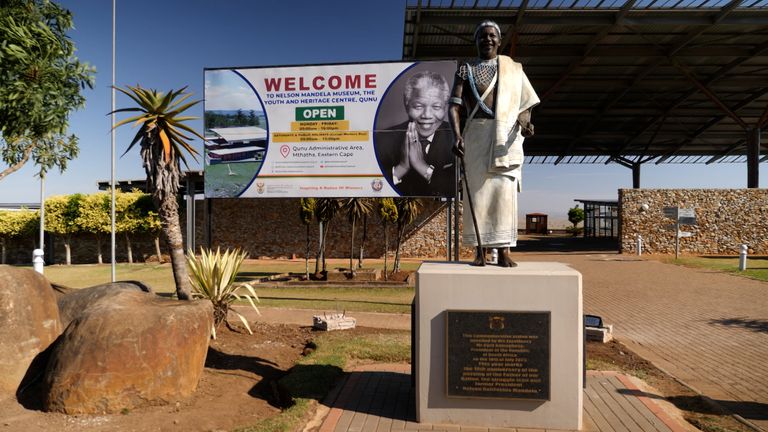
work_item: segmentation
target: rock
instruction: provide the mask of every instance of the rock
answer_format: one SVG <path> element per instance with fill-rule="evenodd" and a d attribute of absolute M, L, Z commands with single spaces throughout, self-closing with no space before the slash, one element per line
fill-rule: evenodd
<path fill-rule="evenodd" d="M 54 293 L 48 281 L 40 274 L 31 270 L 0 265 L 0 400 L 4 396 L 15 394 L 34 359 L 50 345 L 62 332 L 58 309 Z M 30 370 L 32 376 L 40 372 Z"/>
<path fill-rule="evenodd" d="M 212 307 L 209 302 L 169 300 L 133 289 L 120 289 L 114 294 L 110 294 L 94 301 L 79 315 L 74 318 L 53 347 L 44 382 L 43 406 L 45 410 L 70 414 L 91 413 L 113 413 L 148 405 L 165 404 L 190 396 L 196 388 L 205 363 L 212 322 Z"/>
<path fill-rule="evenodd" d="M 119 293 L 125 290 L 152 293 L 152 289 L 143 283 L 138 281 L 121 281 L 80 289 L 63 289 L 60 287 L 54 287 L 60 292 L 65 293 L 59 297 L 58 302 L 59 312 L 63 328 L 67 327 L 71 321 L 88 309 L 90 305 L 94 304 L 101 301 L 110 301 L 111 297 L 119 296 Z"/>

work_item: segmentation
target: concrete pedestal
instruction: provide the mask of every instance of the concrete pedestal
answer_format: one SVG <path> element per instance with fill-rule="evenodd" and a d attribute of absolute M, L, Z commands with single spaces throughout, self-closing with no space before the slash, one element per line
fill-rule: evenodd
<path fill-rule="evenodd" d="M 511 269 L 493 266 L 475 267 L 463 263 L 425 262 L 417 272 L 415 303 L 416 315 L 415 335 L 416 343 L 416 409 L 418 422 L 469 426 L 556 429 L 580 429 L 582 425 L 583 349 L 582 292 L 580 273 L 563 264 L 547 262 L 523 262 Z M 537 400 L 486 398 L 448 395 L 446 361 L 446 311 L 496 311 L 508 313 L 523 312 L 549 312 L 549 400 Z"/>

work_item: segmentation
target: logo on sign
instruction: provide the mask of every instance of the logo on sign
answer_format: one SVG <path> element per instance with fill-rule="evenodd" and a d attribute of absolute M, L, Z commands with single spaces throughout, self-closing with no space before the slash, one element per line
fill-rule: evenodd
<path fill-rule="evenodd" d="M 489 329 L 494 330 L 503 330 L 505 327 L 505 318 L 502 316 L 490 316 L 489 319 Z"/>
<path fill-rule="evenodd" d="M 381 191 L 383 187 L 383 183 L 381 179 L 376 179 L 371 182 L 371 186 L 373 190 L 377 192 Z"/>
<path fill-rule="evenodd" d="M 257 182 L 256 185 L 257 191 L 259 194 L 263 194 L 265 189 L 265 184 L 262 182 Z"/>

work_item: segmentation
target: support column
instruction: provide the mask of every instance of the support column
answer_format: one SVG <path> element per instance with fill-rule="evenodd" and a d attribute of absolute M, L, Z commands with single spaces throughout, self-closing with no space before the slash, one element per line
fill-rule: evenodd
<path fill-rule="evenodd" d="M 212 230 L 213 208 L 213 198 L 205 198 L 205 221 L 206 225 L 205 238 L 206 246 L 210 251 L 212 242 Z"/>
<path fill-rule="evenodd" d="M 641 164 L 639 163 L 635 163 L 631 165 L 632 173 L 633 189 L 639 189 L 640 187 L 640 182 Z"/>
<path fill-rule="evenodd" d="M 760 147 L 760 134 L 761 130 L 758 126 L 747 129 L 747 188 L 759 188 L 759 169 Z"/>
<path fill-rule="evenodd" d="M 196 246 L 195 241 L 195 215 L 196 211 L 195 206 L 195 188 L 194 181 L 191 177 L 191 173 L 187 173 L 186 182 L 186 250 L 195 250 Z"/>

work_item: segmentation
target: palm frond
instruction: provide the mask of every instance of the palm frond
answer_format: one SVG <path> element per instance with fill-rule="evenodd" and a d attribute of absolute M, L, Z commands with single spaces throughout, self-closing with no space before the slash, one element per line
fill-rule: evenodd
<path fill-rule="evenodd" d="M 158 135 L 163 146 L 164 157 L 167 162 L 170 162 L 171 158 L 171 142 L 167 135 L 166 131 L 162 128 L 158 130 Z"/>

